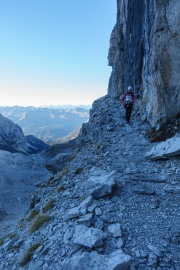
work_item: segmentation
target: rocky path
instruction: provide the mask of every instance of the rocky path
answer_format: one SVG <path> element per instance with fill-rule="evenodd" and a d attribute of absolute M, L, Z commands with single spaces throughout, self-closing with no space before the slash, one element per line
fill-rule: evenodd
<path fill-rule="evenodd" d="M 45 215 L 51 218 L 50 220 L 33 233 L 28 232 L 37 217 L 29 218 L 29 212 L 19 225 L 20 227 L 15 229 L 12 234 L 1 240 L 0 257 L 1 264 L 0 269 L 56 270 L 107 270 L 119 269 L 156 270 L 175 270 L 180 269 L 179 261 L 179 236 L 179 201 L 180 159 L 154 162 L 145 159 L 145 153 L 151 149 L 152 145 L 146 140 L 145 135 L 148 125 L 142 121 L 134 114 L 130 126 L 124 122 L 124 112 L 120 109 L 118 101 L 105 97 L 95 102 L 91 115 L 89 123 L 83 126 L 80 139 L 83 147 L 77 149 L 75 158 L 67 163 L 64 169 L 37 187 L 34 195 L 37 199 L 34 207 L 40 216 Z M 34 249 L 29 256 L 28 261 L 25 255 L 29 248 Z M 50 207 L 46 213 L 45 206 L 53 201 Z M 28 262 L 23 263 L 23 259 Z M 38 243 L 38 247 L 34 246 Z"/>
<path fill-rule="evenodd" d="M 180 160 L 171 160 L 155 162 L 149 161 L 145 159 L 145 153 L 151 149 L 152 145 L 146 140 L 144 135 L 148 127 L 144 124 L 136 117 L 132 117 L 132 123 L 128 126 L 123 119 L 123 112 L 118 111 L 118 102 L 109 105 L 114 107 L 114 114 L 107 116 L 112 119 L 108 124 L 103 127 L 108 131 L 103 130 L 102 134 L 106 134 L 104 141 L 105 149 L 104 160 L 101 156 L 104 166 L 110 170 L 115 170 L 117 174 L 116 182 L 119 188 L 115 194 L 122 213 L 122 217 L 121 224 L 124 230 L 125 238 L 124 251 L 132 256 L 135 262 L 136 269 L 179 269 L 179 228 L 179 207 L 180 205 L 179 200 Z M 103 135 L 101 139 L 103 145 Z M 122 120 L 121 124 L 118 119 Z"/>

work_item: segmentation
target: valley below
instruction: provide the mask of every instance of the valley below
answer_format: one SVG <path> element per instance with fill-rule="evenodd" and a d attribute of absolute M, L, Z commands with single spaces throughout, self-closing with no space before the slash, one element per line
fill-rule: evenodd
<path fill-rule="evenodd" d="M 17 223 L 20 219 L 24 217 L 26 211 L 30 210 L 30 201 L 31 193 L 35 190 L 35 185 L 49 178 L 51 174 L 46 168 L 44 163 L 38 155 L 34 155 L 28 156 L 21 153 L 12 153 L 5 151 L 0 150 L 0 234 L 1 236 L 9 232 Z"/>
<path fill-rule="evenodd" d="M 24 135 L 32 135 L 41 140 L 47 144 L 51 145 L 59 143 L 63 143 L 71 140 L 77 137 L 79 133 L 82 124 L 88 121 L 89 117 L 89 112 L 90 106 L 74 107 L 76 106 L 60 106 L 56 108 L 46 107 L 48 108 L 28 107 L 15 106 L 11 107 L 0 107 L 0 113 L 5 117 L 11 120 L 22 128 Z"/>

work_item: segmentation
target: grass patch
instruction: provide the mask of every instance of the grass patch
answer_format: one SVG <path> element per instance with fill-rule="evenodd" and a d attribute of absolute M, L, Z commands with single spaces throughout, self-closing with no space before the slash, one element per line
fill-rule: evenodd
<path fill-rule="evenodd" d="M 80 174 L 83 170 L 83 168 L 79 168 L 77 169 L 76 169 L 75 173 L 76 175 Z"/>
<path fill-rule="evenodd" d="M 96 144 L 96 149 L 102 149 L 103 147 L 103 145 L 98 144 L 97 146 Z"/>
<path fill-rule="evenodd" d="M 64 186 L 58 186 L 56 189 L 56 190 L 58 193 L 64 190 Z"/>
<path fill-rule="evenodd" d="M 0 246 L 2 246 L 5 240 L 5 237 L 1 237 L 3 238 L 0 238 Z"/>
<path fill-rule="evenodd" d="M 84 201 L 86 197 L 84 196 L 83 195 L 80 199 L 79 198 L 80 202 Z"/>
<path fill-rule="evenodd" d="M 69 163 L 70 162 L 75 159 L 75 156 L 72 156 L 68 158 Z"/>
<path fill-rule="evenodd" d="M 20 225 L 18 225 L 20 229 L 22 229 L 26 227 L 26 220 L 24 219 L 22 219 L 19 224 Z"/>
<path fill-rule="evenodd" d="M 37 243 L 33 245 L 26 251 L 26 252 L 20 262 L 21 267 L 22 266 L 25 266 L 32 258 L 36 249 L 41 246 L 43 245 L 41 243 Z"/>
<path fill-rule="evenodd" d="M 27 218 L 28 221 L 30 221 L 36 217 L 39 213 L 36 209 L 33 209 L 30 213 Z"/>
<path fill-rule="evenodd" d="M 5 240 L 9 238 L 10 239 L 12 239 L 16 237 L 18 235 L 16 233 L 13 233 L 9 234 L 1 238 L 0 239 L 0 246 L 2 246 L 3 245 Z"/>
<path fill-rule="evenodd" d="M 47 181 L 45 184 L 45 186 L 50 186 L 54 185 L 55 181 L 55 177 L 53 176 L 51 176 Z"/>
<path fill-rule="evenodd" d="M 51 200 L 48 202 L 47 203 L 43 208 L 43 212 L 46 213 L 55 206 L 55 200 Z"/>
<path fill-rule="evenodd" d="M 47 215 L 38 215 L 34 220 L 32 224 L 31 225 L 30 230 L 29 228 L 29 233 L 31 234 L 39 229 L 41 226 L 50 221 L 51 218 Z"/>
<path fill-rule="evenodd" d="M 11 233 L 8 237 L 11 239 L 15 238 L 17 235 L 16 233 Z"/>
<path fill-rule="evenodd" d="M 63 176 L 64 176 L 69 172 L 69 168 L 68 167 L 64 167 L 59 173 L 58 176 L 58 180 L 61 180 Z"/>

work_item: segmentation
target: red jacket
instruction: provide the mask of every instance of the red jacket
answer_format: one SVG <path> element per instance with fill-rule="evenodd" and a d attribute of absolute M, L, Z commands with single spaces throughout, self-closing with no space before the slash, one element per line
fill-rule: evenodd
<path fill-rule="evenodd" d="M 129 102 L 132 104 L 134 104 L 134 94 L 131 92 L 130 94 L 126 93 L 124 95 L 120 102 L 121 105 L 124 101 L 125 100 L 125 105 L 124 105 L 126 108 L 126 103 Z M 128 98 L 128 96 L 131 96 L 131 98 Z M 125 99 L 127 98 L 127 102 Z"/>

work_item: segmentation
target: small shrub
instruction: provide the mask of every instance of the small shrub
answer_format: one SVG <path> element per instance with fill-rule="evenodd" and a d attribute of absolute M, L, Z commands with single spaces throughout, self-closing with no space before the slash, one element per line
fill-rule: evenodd
<path fill-rule="evenodd" d="M 20 229 L 22 229 L 26 227 L 26 226 L 25 222 L 20 222 L 22 223 L 18 223 L 20 224 L 18 225 Z"/>
<path fill-rule="evenodd" d="M 83 201 L 85 200 L 85 196 L 83 196 L 79 199 L 81 203 Z"/>
<path fill-rule="evenodd" d="M 39 229 L 41 226 L 47 222 L 49 222 L 51 218 L 47 215 L 38 215 L 33 222 L 29 230 L 30 235 L 31 234 Z"/>
<path fill-rule="evenodd" d="M 102 149 L 103 147 L 103 145 L 98 144 L 97 146 L 96 144 L 96 149 Z"/>
<path fill-rule="evenodd" d="M 46 182 L 44 185 L 45 187 L 50 186 L 52 186 L 55 182 L 55 177 L 53 176 L 51 176 Z"/>
<path fill-rule="evenodd" d="M 12 248 L 11 246 L 10 249 L 12 252 L 15 251 L 19 251 L 19 250 L 23 243 L 23 241 L 18 241 L 17 243 L 13 244 Z"/>
<path fill-rule="evenodd" d="M 75 156 L 72 156 L 68 158 L 69 163 L 70 162 L 75 159 Z"/>
<path fill-rule="evenodd" d="M 77 169 L 76 169 L 75 173 L 76 175 L 81 173 L 83 170 L 83 168 L 79 168 Z"/>
<path fill-rule="evenodd" d="M 16 233 L 12 233 L 10 234 L 9 234 L 1 238 L 0 239 L 0 246 L 2 246 L 3 245 L 5 240 L 9 238 L 12 239 L 16 237 L 18 235 Z"/>
<path fill-rule="evenodd" d="M 0 239 L 0 246 L 2 246 L 4 242 L 5 238 L 3 237 L 1 238 Z"/>
<path fill-rule="evenodd" d="M 39 213 L 36 209 L 33 209 L 30 213 L 27 218 L 28 221 L 30 221 L 36 217 Z"/>
<path fill-rule="evenodd" d="M 11 233 L 9 236 L 9 238 L 13 239 L 14 238 L 18 235 L 15 233 Z"/>
<path fill-rule="evenodd" d="M 33 245 L 26 251 L 26 252 L 20 262 L 21 267 L 22 266 L 25 266 L 32 258 L 36 249 L 42 245 L 41 243 L 37 243 Z"/>
<path fill-rule="evenodd" d="M 35 183 L 35 187 L 40 188 L 42 187 L 42 184 L 40 183 L 36 184 Z"/>
<path fill-rule="evenodd" d="M 43 212 L 46 213 L 51 209 L 53 208 L 55 204 L 55 200 L 52 200 L 48 202 L 47 203 L 43 208 Z"/>
<path fill-rule="evenodd" d="M 64 186 L 58 186 L 56 189 L 56 190 L 58 193 L 64 190 Z"/>

